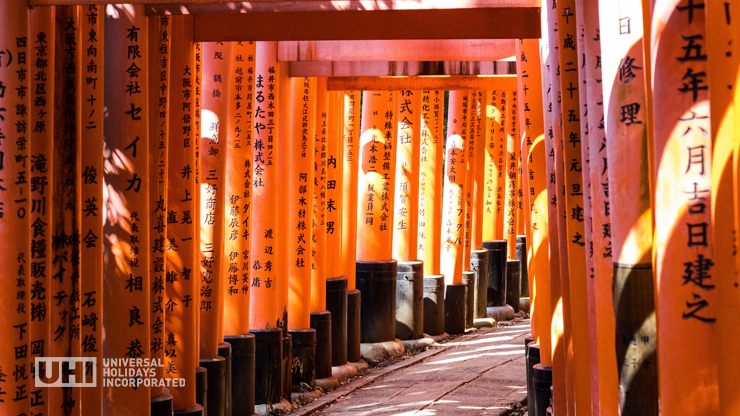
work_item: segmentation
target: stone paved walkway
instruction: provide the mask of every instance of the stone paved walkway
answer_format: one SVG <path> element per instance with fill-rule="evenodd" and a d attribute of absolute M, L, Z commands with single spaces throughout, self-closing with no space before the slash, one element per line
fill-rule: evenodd
<path fill-rule="evenodd" d="M 483 329 L 456 339 L 440 346 L 443 351 L 412 366 L 392 372 L 348 395 L 342 397 L 318 414 L 324 415 L 351 416 L 375 415 L 384 416 L 439 415 L 503 415 L 508 413 L 511 406 L 526 399 L 524 337 L 530 333 L 529 320 L 522 320 L 511 326 Z"/>

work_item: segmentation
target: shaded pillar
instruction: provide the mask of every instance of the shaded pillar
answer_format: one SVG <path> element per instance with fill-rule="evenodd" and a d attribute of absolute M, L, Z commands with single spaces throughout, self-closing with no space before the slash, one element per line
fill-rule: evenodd
<path fill-rule="evenodd" d="M 473 186 L 474 188 L 474 161 L 471 159 L 474 157 L 475 137 L 477 118 L 475 114 L 477 110 L 477 95 L 475 91 L 471 91 L 463 97 L 464 104 L 463 117 L 464 127 L 466 130 L 463 135 L 466 139 L 465 144 L 465 171 L 466 169 L 464 188 L 464 203 L 463 238 L 463 271 L 468 271 L 470 266 L 470 259 L 472 232 Z M 473 292 L 469 286 L 468 294 L 473 297 Z"/>
<path fill-rule="evenodd" d="M 195 173 L 196 153 L 195 147 L 196 137 L 200 138 L 200 131 L 194 130 L 195 100 L 195 49 L 192 40 L 192 16 L 172 16 L 170 25 L 171 47 L 171 70 L 170 83 L 184 87 L 169 89 L 170 109 L 168 143 L 168 186 L 167 190 L 168 214 L 173 212 L 177 221 L 168 224 L 166 241 L 175 241 L 178 249 L 165 251 L 166 268 L 169 272 L 165 280 L 165 334 L 168 341 L 165 352 L 166 377 L 184 379 L 184 384 L 168 387 L 173 398 L 173 409 L 180 414 L 198 415 L 204 411 L 196 402 L 196 369 L 199 365 L 197 348 L 192 347 L 197 343 L 197 324 L 200 306 L 198 301 L 199 287 L 196 271 L 199 266 L 199 259 L 196 255 L 195 237 L 199 228 L 198 218 L 195 214 L 196 177 Z"/>
<path fill-rule="evenodd" d="M 0 173 L 4 191 L 0 193 L 1 214 L 0 221 L 0 233 L 7 239 L 12 239 L 15 243 L 0 251 L 0 263 L 6 271 L 12 271 L 13 278 L 0 279 L 1 296 L 0 307 L 0 325 L 4 335 L 0 352 L 0 363 L 8 376 L 16 366 L 30 368 L 31 361 L 28 356 L 18 356 L 15 351 L 29 348 L 28 330 L 30 319 L 30 310 L 25 297 L 19 300 L 16 293 L 24 287 L 29 287 L 33 283 L 28 278 L 28 264 L 30 260 L 31 228 L 31 204 L 26 197 L 30 189 L 28 183 L 16 183 L 19 175 L 30 175 L 29 167 L 15 159 L 28 160 L 30 148 L 16 145 L 17 140 L 30 138 L 30 132 L 16 131 L 16 124 L 30 123 L 28 114 L 14 111 L 17 105 L 30 107 L 30 94 L 23 95 L 20 91 L 27 91 L 30 85 L 31 76 L 21 77 L 17 71 L 28 71 L 28 65 L 18 59 L 19 53 L 31 54 L 28 36 L 27 2 L 0 2 L 0 47 L 15 59 L 11 62 L 8 58 L 0 68 L 0 78 L 7 91 L 0 99 L 0 108 L 7 109 L 0 120 L 0 130 L 6 138 L 0 144 L 0 151 L 4 156 L 3 168 Z M 10 399 L 20 393 L 35 390 L 32 379 L 6 376 L 1 389 L 4 394 L 3 411 L 13 415 L 30 414 L 31 404 L 28 393 L 25 399 L 15 401 Z M 49 96 L 49 103 L 54 101 Z"/>
<path fill-rule="evenodd" d="M 128 68 L 118 77 L 104 77 L 104 107 L 109 110 L 104 125 L 106 145 L 106 161 L 121 167 L 105 171 L 104 180 L 108 190 L 104 205 L 117 206 L 116 211 L 109 211 L 104 223 L 104 255 L 114 261 L 108 261 L 104 276 L 104 304 L 103 324 L 108 330 L 104 339 L 104 356 L 111 358 L 149 358 L 149 287 L 149 254 L 151 250 L 148 237 L 149 223 L 149 175 L 147 89 L 143 88 L 141 93 L 127 94 L 127 86 L 135 81 L 148 79 L 147 50 L 148 26 L 143 5 L 124 6 L 113 4 L 105 14 L 105 68 Z M 144 385 L 136 388 L 104 387 L 103 413 L 125 413 L 148 414 L 150 407 L 150 389 Z M 128 51 L 137 49 L 140 54 Z"/>
<path fill-rule="evenodd" d="M 708 173 L 713 171 L 708 79 L 709 68 L 703 51 L 696 43 L 687 45 L 699 36 L 705 38 L 705 10 L 690 4 L 687 8 L 681 1 L 659 0 L 651 3 L 651 55 L 652 97 L 655 108 L 661 110 L 653 112 L 653 164 L 655 171 L 654 198 L 656 218 L 654 232 L 656 281 L 657 343 L 660 412 L 664 414 L 681 413 L 711 414 L 719 412 L 718 367 L 713 346 L 718 340 L 717 318 L 720 307 L 716 282 L 714 235 L 711 216 L 713 196 L 711 177 Z M 702 387 L 689 397 L 685 393 L 685 380 L 703 380 Z"/>

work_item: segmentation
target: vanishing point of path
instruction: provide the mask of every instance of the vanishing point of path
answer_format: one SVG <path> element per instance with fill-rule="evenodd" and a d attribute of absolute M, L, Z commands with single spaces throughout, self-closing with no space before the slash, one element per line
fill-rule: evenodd
<path fill-rule="evenodd" d="M 432 348 L 423 354 L 434 354 L 413 365 L 390 372 L 349 394 L 339 397 L 337 401 L 322 410 L 319 415 L 353 416 L 376 415 L 380 416 L 443 415 L 507 415 L 513 406 L 522 402 L 526 397 L 524 337 L 530 334 L 529 320 L 525 319 L 504 327 L 485 328 Z"/>

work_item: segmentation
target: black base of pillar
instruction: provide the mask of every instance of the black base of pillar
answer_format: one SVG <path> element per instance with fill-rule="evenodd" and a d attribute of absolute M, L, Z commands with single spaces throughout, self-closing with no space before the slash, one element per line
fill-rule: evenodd
<path fill-rule="evenodd" d="M 542 364 L 533 365 L 533 380 L 534 394 L 535 416 L 546 416 L 547 410 L 550 406 L 552 381 L 552 367 L 544 366 Z"/>
<path fill-rule="evenodd" d="M 332 321 L 331 337 L 332 341 L 332 366 L 341 366 L 347 363 L 347 309 L 348 301 L 347 278 L 343 276 L 339 277 L 326 279 L 326 304 L 327 310 L 331 313 Z"/>
<path fill-rule="evenodd" d="M 474 303 L 474 318 L 487 318 L 487 302 L 488 280 L 488 252 L 487 248 L 482 250 L 471 250 L 471 259 L 470 270 L 475 273 L 475 280 Z"/>
<path fill-rule="evenodd" d="M 288 333 L 284 332 L 282 342 L 282 373 L 281 394 L 283 398 L 289 401 L 291 400 L 293 380 L 292 379 L 292 336 Z"/>
<path fill-rule="evenodd" d="M 199 405 L 201 404 L 195 404 L 197 405 L 193 407 L 188 409 L 176 410 L 172 413 L 176 416 L 204 416 L 204 411 L 203 406 Z"/>
<path fill-rule="evenodd" d="M 299 393 L 306 392 L 304 385 L 308 385 L 312 391 L 316 386 L 315 356 L 316 350 L 316 329 L 302 329 L 300 330 L 289 330 L 292 340 L 292 392 Z"/>
<path fill-rule="evenodd" d="M 332 322 L 331 324 L 332 317 L 330 311 L 319 312 L 311 313 L 310 318 L 310 327 L 316 331 L 316 348 L 315 359 L 316 379 L 320 379 L 327 378 L 332 376 L 332 341 L 331 336 Z"/>
<path fill-rule="evenodd" d="M 445 330 L 445 288 L 444 275 L 424 276 L 423 285 L 423 332 L 432 336 L 438 336 L 444 334 Z"/>
<path fill-rule="evenodd" d="M 466 314 L 466 304 L 467 288 L 465 284 L 451 284 L 446 285 L 445 298 L 445 318 L 444 327 L 446 333 L 453 334 L 461 334 L 465 332 Z"/>
<path fill-rule="evenodd" d="M 230 343 L 224 342 L 218 346 L 218 356 L 225 359 L 225 388 L 224 393 L 225 397 L 224 414 L 226 416 L 231 416 L 232 414 L 232 348 Z"/>
<path fill-rule="evenodd" d="M 207 393 L 207 404 L 205 407 L 207 416 L 224 416 L 226 393 L 225 395 L 226 377 L 226 362 L 224 358 L 220 357 L 212 358 L 200 358 L 200 366 L 206 368 L 207 372 L 208 386 Z"/>
<path fill-rule="evenodd" d="M 231 405 L 232 415 L 250 415 L 254 414 L 255 399 L 255 336 L 251 334 L 231 336 L 224 336 L 225 340 L 231 345 Z"/>
<path fill-rule="evenodd" d="M 519 299 L 520 297 L 520 287 L 521 273 L 520 269 L 521 263 L 517 260 L 507 260 L 506 269 L 506 273 L 507 279 L 506 284 L 507 290 L 506 303 L 512 307 L 515 313 L 520 311 Z"/>
<path fill-rule="evenodd" d="M 167 387 L 162 394 L 151 398 L 151 416 L 173 416 L 173 398 Z"/>
<path fill-rule="evenodd" d="M 260 330 L 249 330 L 255 337 L 255 357 L 260 357 L 256 359 L 255 372 L 255 405 L 267 404 L 269 403 L 274 404 L 280 402 L 282 397 L 282 384 L 283 378 L 282 374 L 283 366 L 283 331 L 279 328 L 274 329 Z"/>
<path fill-rule="evenodd" d="M 352 362 L 358 362 L 361 358 L 361 294 L 359 290 L 348 291 L 347 302 L 347 361 Z"/>
<path fill-rule="evenodd" d="M 475 283 L 475 273 L 471 271 L 464 271 L 462 277 L 463 283 L 466 287 L 466 297 L 465 320 L 465 328 L 472 328 L 474 325 L 474 313 L 475 305 L 474 301 Z"/>
<path fill-rule="evenodd" d="M 207 410 L 208 374 L 207 369 L 201 366 L 196 368 L 196 403 L 202 406 L 203 410 L 203 415 L 206 415 Z"/>
<path fill-rule="evenodd" d="M 423 265 L 423 261 L 413 261 L 409 262 L 398 262 L 397 267 L 396 310 L 396 324 L 395 337 L 401 340 L 411 340 L 423 338 L 423 317 L 424 309 L 423 304 L 424 286 Z"/>
<path fill-rule="evenodd" d="M 506 276 L 507 254 L 507 240 L 483 241 L 483 247 L 488 250 L 488 277 L 487 300 L 487 306 L 491 307 L 496 306 L 504 306 L 506 303 Z"/>
<path fill-rule="evenodd" d="M 396 316 L 396 300 L 397 260 L 387 261 L 356 261 L 356 284 L 361 293 L 363 307 L 360 311 L 361 322 L 360 326 L 361 343 L 374 343 L 391 341 L 395 340 Z"/>
<path fill-rule="evenodd" d="M 528 267 L 526 235 L 518 235 L 516 240 L 517 244 L 516 255 L 516 259 L 520 261 L 520 272 L 521 276 L 520 293 L 520 297 L 529 297 Z"/>
<path fill-rule="evenodd" d="M 540 363 L 540 350 L 539 345 L 534 342 L 534 337 L 526 337 L 525 342 L 526 377 L 527 385 L 527 397 L 528 403 L 534 403 L 534 391 L 533 366 Z M 535 416 L 535 406 L 533 405 L 528 408 L 528 416 Z"/>

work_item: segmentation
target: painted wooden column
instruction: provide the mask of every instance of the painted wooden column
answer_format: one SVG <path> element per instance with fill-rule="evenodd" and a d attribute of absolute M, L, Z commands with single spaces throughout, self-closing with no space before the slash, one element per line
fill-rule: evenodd
<path fill-rule="evenodd" d="M 557 207 L 557 228 L 559 263 L 559 296 L 555 302 L 556 308 L 554 313 L 555 319 L 553 326 L 553 336 L 561 337 L 564 364 L 562 368 L 564 374 L 560 374 L 556 366 L 554 370 L 554 384 L 560 377 L 565 386 L 565 396 L 556 397 L 554 404 L 556 408 L 566 410 L 569 414 L 575 411 L 575 402 L 573 368 L 573 346 L 571 338 L 571 317 L 569 270 L 569 247 L 567 227 L 567 221 L 565 173 L 563 138 L 563 121 L 561 83 L 560 49 L 559 45 L 557 4 L 554 0 L 548 7 L 547 13 L 548 19 L 550 54 L 550 73 L 551 77 L 552 101 L 553 151 L 548 153 L 554 160 L 554 174 L 556 185 L 556 200 L 550 199 Z M 551 280 L 551 291 L 553 286 Z"/>
<path fill-rule="evenodd" d="M 500 120 L 498 124 L 498 128 L 494 133 L 498 151 L 497 163 L 498 171 L 498 182 L 496 192 L 496 221 L 494 229 L 495 235 L 495 240 L 505 240 L 505 206 L 506 179 L 508 175 L 507 158 L 507 145 L 508 147 L 506 127 L 508 118 L 506 112 L 508 96 L 506 90 L 498 90 L 499 96 L 498 109 L 500 113 Z"/>
<path fill-rule="evenodd" d="M 224 244 L 224 227 L 226 196 L 225 165 L 227 158 L 227 140 L 229 121 L 229 110 L 231 43 L 209 42 L 203 44 L 203 64 L 202 87 L 203 100 L 201 114 L 201 159 L 202 173 L 200 187 L 200 237 L 200 271 L 201 275 L 200 284 L 201 299 L 200 306 L 200 342 L 201 358 L 218 358 L 218 345 L 223 342 L 223 330 Z"/>
<path fill-rule="evenodd" d="M 660 408 L 662 414 L 690 413 L 697 414 L 719 413 L 718 362 L 715 355 L 718 341 L 717 322 L 719 306 L 715 269 L 714 230 L 711 219 L 713 195 L 711 186 L 712 158 L 712 134 L 709 110 L 708 71 L 705 20 L 705 5 L 689 0 L 651 0 L 651 55 L 653 103 L 658 111 L 654 111 L 655 212 L 655 251 L 657 290 L 657 343 Z M 686 395 L 686 380 L 695 380 L 692 395 Z"/>
<path fill-rule="evenodd" d="M 564 172 L 568 257 L 568 282 L 571 312 L 570 319 L 566 318 L 572 326 L 572 332 L 575 409 L 578 413 L 590 414 L 590 362 L 588 328 L 587 284 L 585 238 L 583 206 L 584 205 L 580 127 L 580 111 L 578 65 L 576 13 L 574 0 L 566 0 L 557 2 L 558 36 L 558 45 L 560 53 L 560 83 L 561 87 Z"/>
<path fill-rule="evenodd" d="M 5 52 L 0 63 L 0 81 L 3 85 L 0 96 L 0 165 L 0 234 L 14 243 L 0 251 L 0 263 L 8 273 L 1 281 L 0 322 L 4 335 L 0 352 L 0 370 L 4 375 L 0 384 L 0 412 L 13 416 L 31 414 L 30 390 L 35 390 L 31 376 L 26 379 L 11 376 L 16 368 L 24 368 L 30 373 L 33 353 L 29 354 L 33 347 L 29 325 L 30 307 L 26 291 L 31 287 L 30 250 L 32 238 L 31 215 L 32 202 L 28 199 L 30 187 L 28 182 L 17 179 L 33 176 L 24 160 L 29 161 L 30 145 L 25 145 L 31 136 L 29 112 L 17 111 L 19 105 L 29 109 L 31 104 L 29 90 L 31 76 L 21 76 L 28 73 L 31 53 L 28 35 L 28 7 L 25 1 L 11 2 L 0 2 L 0 48 Z M 16 297 L 20 291 L 25 295 L 21 300 Z"/>
<path fill-rule="evenodd" d="M 231 45 L 232 51 L 229 74 L 231 85 L 228 108 L 229 121 L 227 139 L 227 152 L 225 178 L 226 193 L 224 233 L 225 244 L 223 254 L 225 258 L 224 275 L 224 324 L 223 335 L 243 335 L 249 333 L 250 277 L 250 217 L 252 209 L 251 191 L 252 187 L 252 159 L 251 155 L 253 127 L 254 58 L 256 46 L 254 42 L 236 42 Z"/>
<path fill-rule="evenodd" d="M 412 91 L 408 90 L 399 92 L 397 105 L 398 123 L 397 159 L 395 168 L 396 184 L 395 204 L 393 214 L 393 258 L 400 262 L 416 261 L 418 257 L 417 253 L 419 198 L 419 174 L 421 145 L 420 139 L 422 91 Z"/>
<path fill-rule="evenodd" d="M 441 229 L 442 223 L 436 219 L 440 218 L 443 187 L 443 158 L 444 144 L 442 126 L 440 119 L 444 114 L 444 92 L 439 90 L 427 90 L 422 92 L 420 148 L 419 210 L 418 241 L 417 257 L 424 262 L 424 276 L 440 275 Z"/>
<path fill-rule="evenodd" d="M 549 248 L 550 300 L 550 313 L 552 317 L 549 325 L 553 380 L 553 404 L 555 409 L 563 409 L 567 413 L 567 393 L 565 352 L 567 348 L 564 335 L 563 314 L 563 303 L 561 287 L 561 260 L 558 199 L 561 194 L 557 185 L 557 171 L 562 169 L 562 164 L 557 164 L 555 150 L 559 145 L 560 129 L 555 127 L 560 125 L 560 113 L 558 108 L 559 82 L 552 82 L 556 71 L 558 58 L 557 52 L 552 43 L 555 34 L 552 28 L 554 18 L 551 13 L 544 11 L 541 17 L 542 32 L 546 34 L 540 42 L 540 50 L 542 74 L 543 109 L 545 128 L 545 139 L 544 137 L 547 192 L 547 227 Z"/>
<path fill-rule="evenodd" d="M 342 201 L 343 208 L 341 220 L 342 234 L 341 240 L 342 252 L 341 262 L 342 272 L 348 278 L 348 291 L 355 291 L 356 275 L 356 238 L 358 203 L 358 177 L 359 138 L 356 126 L 356 120 L 360 97 L 358 91 L 348 91 L 343 94 L 344 107 L 343 118 L 343 149 L 342 156 L 343 172 Z"/>
<path fill-rule="evenodd" d="M 266 329 L 280 327 L 281 314 L 277 309 L 277 300 L 275 287 L 273 283 L 278 277 L 275 270 L 266 269 L 263 265 L 274 259 L 267 251 L 276 250 L 274 234 L 277 227 L 277 211 L 268 207 L 276 206 L 279 186 L 277 180 L 278 169 L 277 162 L 278 149 L 277 142 L 278 129 L 276 125 L 278 111 L 266 111 L 275 107 L 278 100 L 277 69 L 277 42 L 257 42 L 256 51 L 255 77 L 254 128 L 252 159 L 252 198 L 261 201 L 261 207 L 252 210 L 251 250 L 252 264 L 250 291 L 250 329 Z M 262 268 L 254 269 L 258 263 Z"/>
<path fill-rule="evenodd" d="M 196 251 L 196 264 L 199 264 L 200 258 L 199 250 L 201 237 L 200 232 L 201 204 L 200 205 L 201 191 L 201 132 L 202 124 L 201 120 L 202 100 L 202 71 L 203 51 L 201 42 L 195 42 L 194 46 L 195 54 L 195 64 L 193 77 L 194 86 L 194 107 L 195 111 L 193 128 L 195 139 L 194 145 L 195 153 L 194 173 L 195 179 L 195 189 L 193 196 L 195 208 L 194 211 L 195 225 L 194 247 Z M 196 290 L 197 315 L 196 324 L 196 344 L 200 345 L 200 328 L 201 324 L 200 315 L 200 307 L 201 301 L 200 290 Z M 199 266 L 194 270 L 198 277 L 196 285 L 198 289 L 200 283 Z M 200 348 L 197 348 L 196 360 L 199 362 L 200 358 Z"/>
<path fill-rule="evenodd" d="M 312 242 L 310 253 L 311 257 L 311 313 L 326 311 L 326 267 L 328 254 L 326 248 L 326 196 L 328 113 L 328 105 L 326 85 L 327 77 L 323 77 L 315 79 L 315 97 L 313 113 L 314 128 L 313 141 L 309 147 L 313 148 L 314 156 L 312 166 L 312 174 L 308 176 L 314 185 L 312 196 L 312 226 L 311 230 Z"/>
<path fill-rule="evenodd" d="M 360 159 L 358 188 L 357 225 L 357 260 L 368 261 L 387 261 L 392 259 L 392 233 L 391 229 L 392 219 L 393 180 L 395 175 L 392 156 L 393 151 L 392 130 L 393 120 L 386 120 L 386 115 L 393 112 L 389 104 L 393 103 L 392 97 L 393 92 L 381 91 L 364 91 L 363 97 L 362 132 L 360 139 Z"/>
<path fill-rule="evenodd" d="M 464 98 L 467 93 L 463 91 L 449 91 L 449 99 L 445 175 L 443 198 L 442 229 L 441 274 L 445 275 L 445 285 L 462 284 L 463 259 L 464 217 L 464 186 L 467 169 L 465 159 L 465 141 L 463 133 L 467 133 L 464 123 Z"/>
<path fill-rule="evenodd" d="M 467 135 L 465 136 L 466 170 L 464 189 L 464 205 L 465 211 L 464 215 L 463 240 L 463 271 L 470 271 L 470 258 L 472 247 L 472 225 L 474 181 L 474 162 L 475 139 L 477 124 L 477 91 L 471 91 L 467 96 L 467 104 L 465 110 L 464 118 L 467 117 Z M 469 295 L 472 295 L 472 287 Z"/>
<path fill-rule="evenodd" d="M 598 356 L 603 387 L 609 391 L 602 397 L 602 414 L 616 414 L 614 395 L 618 393 L 618 409 L 624 414 L 641 414 L 654 415 L 658 413 L 657 361 L 654 354 L 656 347 L 655 310 L 654 297 L 647 295 L 654 293 L 652 257 L 653 253 L 653 218 L 649 194 L 651 173 L 649 151 L 652 119 L 648 110 L 647 85 L 649 60 L 644 57 L 643 1 L 635 1 L 599 2 L 599 14 L 601 49 L 613 52 L 601 55 L 604 116 L 607 135 L 601 139 L 606 141 L 607 154 L 591 152 L 592 160 L 600 161 L 597 172 L 601 177 L 606 170 L 609 182 L 599 181 L 599 187 L 592 189 L 593 204 L 600 208 L 605 219 L 603 232 L 610 231 L 612 239 L 611 249 L 605 245 L 599 259 L 610 256 L 613 261 L 612 279 L 596 279 L 597 305 L 611 301 L 613 309 L 597 309 L 597 319 L 605 318 L 599 327 L 599 341 L 617 347 L 602 351 Z M 629 363 L 645 363 L 635 367 Z M 619 192 L 609 192 L 609 186 Z M 640 339 L 634 344 L 631 339 Z"/>
<path fill-rule="evenodd" d="M 151 226 L 148 231 L 152 250 L 150 256 L 150 314 L 150 347 L 151 358 L 164 361 L 165 325 L 164 299 L 166 269 L 165 260 L 165 251 L 175 248 L 166 239 L 168 222 L 175 220 L 167 217 L 168 211 L 167 187 L 168 155 L 169 106 L 168 95 L 170 72 L 170 16 L 156 16 L 148 19 L 149 30 L 148 39 L 151 55 L 149 61 L 149 71 L 147 83 L 149 90 L 149 156 L 151 164 L 149 170 L 149 195 Z M 155 397 L 164 393 L 164 385 L 152 385 L 150 396 Z M 160 379 L 164 377 L 163 367 L 156 367 L 154 378 Z"/>
<path fill-rule="evenodd" d="M 311 253 L 313 249 L 312 228 L 312 221 L 314 185 L 314 163 L 316 78 L 291 78 L 291 120 L 290 174 L 288 186 L 291 191 L 289 195 L 289 243 L 288 248 L 290 255 L 288 322 L 288 329 L 310 329 L 310 320 L 312 293 Z"/>
<path fill-rule="evenodd" d="M 54 296 L 49 313 L 51 320 L 51 342 L 49 346 L 50 356 L 57 357 L 79 356 L 80 347 L 79 332 L 79 300 L 74 294 L 79 293 L 80 253 L 80 241 L 71 237 L 78 235 L 81 215 L 85 215 L 96 206 L 79 206 L 79 168 L 80 146 L 76 132 L 78 109 L 79 68 L 77 60 L 79 33 L 78 6 L 63 6 L 56 9 L 54 54 L 55 54 L 53 102 L 57 103 L 57 114 L 53 120 L 54 142 L 54 159 L 60 163 L 54 163 L 50 184 L 55 190 L 51 203 L 52 213 L 52 261 L 50 291 Z M 71 415 L 79 414 L 80 390 L 72 387 L 49 390 L 49 409 L 68 409 Z M 141 314 L 148 314 L 148 305 L 141 308 Z M 146 37 L 142 37 L 142 43 L 146 44 Z M 143 267 L 149 267 L 145 262 Z"/>
<path fill-rule="evenodd" d="M 520 93 L 520 117 L 526 149 L 527 168 L 524 174 L 529 180 L 525 192 L 528 196 L 529 202 L 526 207 L 530 214 L 530 230 L 532 253 L 531 261 L 534 265 L 534 273 L 530 275 L 530 297 L 535 339 L 540 348 L 540 359 L 542 364 L 548 367 L 552 366 L 551 338 L 550 327 L 552 319 L 550 292 L 549 225 L 548 209 L 546 152 L 545 139 L 545 119 L 543 111 L 543 83 L 540 56 L 540 42 L 536 40 L 520 40 L 518 46 L 518 70 L 521 82 Z"/>
<path fill-rule="evenodd" d="M 289 293 L 289 270 L 294 266 L 291 262 L 293 255 L 288 249 L 277 250 L 275 265 L 277 276 L 285 276 L 285 278 L 276 280 L 276 309 L 285 336 L 287 332 Z M 288 224 L 290 216 L 289 199 L 292 192 L 287 186 L 281 186 L 277 192 L 278 213 L 277 218 L 276 242 L 277 247 L 288 247 L 290 235 L 290 228 L 279 224 Z M 278 83 L 280 90 L 278 97 L 277 105 L 280 114 L 290 114 L 292 84 L 285 63 L 278 63 Z M 277 120 L 278 160 L 289 160 L 292 140 L 291 123 L 292 119 L 289 115 Z M 277 183 L 288 184 L 290 175 L 290 168 L 277 170 Z M 255 205 L 254 209 L 259 208 Z"/>
<path fill-rule="evenodd" d="M 78 130 L 82 150 L 80 158 L 80 174 L 81 203 L 94 203 L 98 209 L 87 215 L 82 215 L 80 231 L 81 240 L 80 261 L 81 324 L 80 328 L 81 352 L 82 357 L 95 357 L 98 364 L 95 368 L 87 369 L 98 380 L 102 380 L 103 338 L 103 288 L 104 259 L 103 242 L 99 240 L 103 236 L 104 202 L 103 174 L 104 170 L 104 91 L 103 87 L 104 65 L 104 16 L 102 7 L 94 5 L 81 7 L 80 33 L 85 34 L 79 39 L 80 50 L 86 52 L 78 54 L 81 77 L 80 88 L 80 123 Z M 101 414 L 103 410 L 103 386 L 99 381 L 97 386 L 83 388 L 81 392 L 81 408 L 83 414 Z M 47 101 L 46 105 L 38 109 L 47 111 L 44 107 L 51 108 L 51 102 Z M 38 48 L 44 43 L 38 43 L 36 52 L 41 52 Z"/>
<path fill-rule="evenodd" d="M 486 171 L 488 155 L 486 148 L 487 141 L 485 98 L 486 91 L 476 91 L 477 104 L 476 113 L 476 133 L 475 142 L 472 159 L 474 167 L 473 186 L 472 192 L 473 196 L 471 247 L 472 250 L 478 250 L 482 249 L 483 235 L 483 231 L 486 226 L 484 216 L 484 211 L 486 199 L 486 181 L 487 171 Z"/>
<path fill-rule="evenodd" d="M 149 219 L 149 205 L 148 88 L 141 88 L 138 93 L 128 86 L 145 83 L 148 78 L 147 52 L 148 26 L 143 5 L 126 6 L 112 5 L 106 8 L 104 68 L 116 68 L 119 73 L 104 77 L 105 105 L 108 110 L 104 125 L 106 143 L 105 162 L 111 166 L 105 170 L 104 181 L 105 185 L 104 206 L 109 207 L 105 214 L 104 233 L 105 261 L 104 286 L 105 290 L 103 324 L 106 329 L 104 341 L 104 356 L 113 359 L 150 357 L 150 299 L 149 258 L 151 251 L 148 230 L 151 225 Z M 124 387 L 104 386 L 104 414 L 130 413 L 135 414 L 148 414 L 150 407 L 150 388 L 145 385 Z"/>
<path fill-rule="evenodd" d="M 195 49 L 192 40 L 192 16 L 184 15 L 171 17 L 170 31 L 171 41 L 170 82 L 174 87 L 169 90 L 170 109 L 168 143 L 168 186 L 167 190 L 168 216 L 174 214 L 175 221 L 168 224 L 166 241 L 175 241 L 178 250 L 166 250 L 165 309 L 165 377 L 169 379 L 185 379 L 184 385 L 170 385 L 169 390 L 173 397 L 174 410 L 190 409 L 196 406 L 195 389 L 195 371 L 198 366 L 197 329 L 200 305 L 197 299 L 199 291 L 199 262 L 195 234 L 200 230 L 198 218 L 195 213 L 196 207 L 196 186 L 195 165 L 196 159 L 195 140 L 201 133 L 194 128 L 195 112 Z"/>
<path fill-rule="evenodd" d="M 507 240 L 507 258 L 510 260 L 516 260 L 516 254 L 517 219 L 518 210 L 518 178 L 520 145 L 518 131 L 518 117 L 516 109 L 517 102 L 516 91 L 511 90 L 506 92 L 506 117 L 505 128 L 507 140 L 505 163 L 506 173 L 504 193 L 504 224 L 503 239 Z"/>
<path fill-rule="evenodd" d="M 344 187 L 343 165 L 342 161 L 343 157 L 344 93 L 340 91 L 329 91 L 328 95 L 327 140 L 327 167 L 326 204 L 326 250 L 327 254 L 326 271 L 326 277 L 333 278 L 343 276 L 341 260 L 343 231 L 342 224 L 344 205 L 342 194 Z"/>
<path fill-rule="evenodd" d="M 717 230 L 727 230 L 727 218 L 734 215 L 735 209 L 733 191 L 735 187 L 732 176 L 734 136 L 736 135 L 733 104 L 735 83 L 735 72 L 738 63 L 737 52 L 733 51 L 732 43 L 737 39 L 737 21 L 731 18 L 731 3 L 716 0 L 706 1 L 706 26 L 709 84 L 713 168 L 711 172 L 712 180 L 712 226 Z M 740 320 L 736 319 L 740 312 L 740 282 L 738 278 L 738 269 L 735 259 L 735 238 L 738 229 L 734 226 L 732 233 L 726 231 L 714 232 L 714 276 L 717 276 L 717 299 L 721 307 L 717 309 L 717 326 L 718 336 L 716 357 L 718 365 L 720 414 L 731 414 L 740 412 L 740 400 L 734 392 L 740 388 L 740 382 L 733 375 L 740 371 L 740 359 L 722 346 L 732 341 L 740 331 Z"/>
<path fill-rule="evenodd" d="M 30 183 L 35 184 L 30 190 L 30 206 L 29 215 L 31 228 L 30 241 L 30 258 L 27 265 L 30 278 L 28 282 L 31 292 L 28 307 L 30 315 L 28 339 L 31 346 L 51 345 L 50 331 L 52 318 L 50 313 L 51 303 L 49 276 L 52 268 L 52 205 L 54 188 L 49 185 L 53 178 L 53 149 L 54 101 L 53 97 L 54 85 L 55 8 L 51 7 L 36 7 L 29 11 L 29 29 L 27 43 L 29 62 L 36 64 L 28 66 L 30 83 L 28 93 L 31 105 L 28 109 L 28 118 L 30 145 L 29 159 L 30 165 Z M 48 413 L 50 388 L 29 386 L 30 393 L 34 398 L 32 412 Z M 49 357 L 48 348 L 32 348 L 29 355 L 30 363 L 37 357 Z M 96 274 L 84 274 L 82 284 L 88 279 L 92 289 L 97 279 L 102 281 L 102 269 L 98 268 Z M 91 349 L 85 348 L 85 356 L 95 356 L 97 345 L 93 340 Z M 98 398 L 98 412 L 103 399 L 101 394 Z M 85 335 L 90 333 L 90 328 L 81 328 Z M 102 263 L 102 249 L 96 259 Z M 102 129 L 100 133 L 100 149 L 102 153 Z M 0 151 L 10 158 L 8 152 L 0 147 Z M 102 227 L 100 217 L 93 216 Z M 95 268 L 91 267 L 90 273 L 95 273 Z M 97 394 L 102 392 L 102 387 L 97 389 Z M 103 245 L 93 241 L 101 249 Z M 26 367 L 31 371 L 32 363 Z M 97 350 L 102 354 L 102 347 Z M 101 196 L 97 201 L 103 201 Z M 102 235 L 97 231 L 96 236 Z"/>
<path fill-rule="evenodd" d="M 500 102 L 499 98 L 500 91 L 497 90 L 485 91 L 484 100 L 485 119 L 484 122 L 486 135 L 485 142 L 486 156 L 485 167 L 485 196 L 483 220 L 483 240 L 487 241 L 496 239 L 500 228 L 499 222 L 500 205 L 504 203 L 499 199 L 499 177 L 501 177 L 501 168 L 504 162 L 499 162 L 499 145 L 498 141 L 504 116 L 500 109 Z"/>

